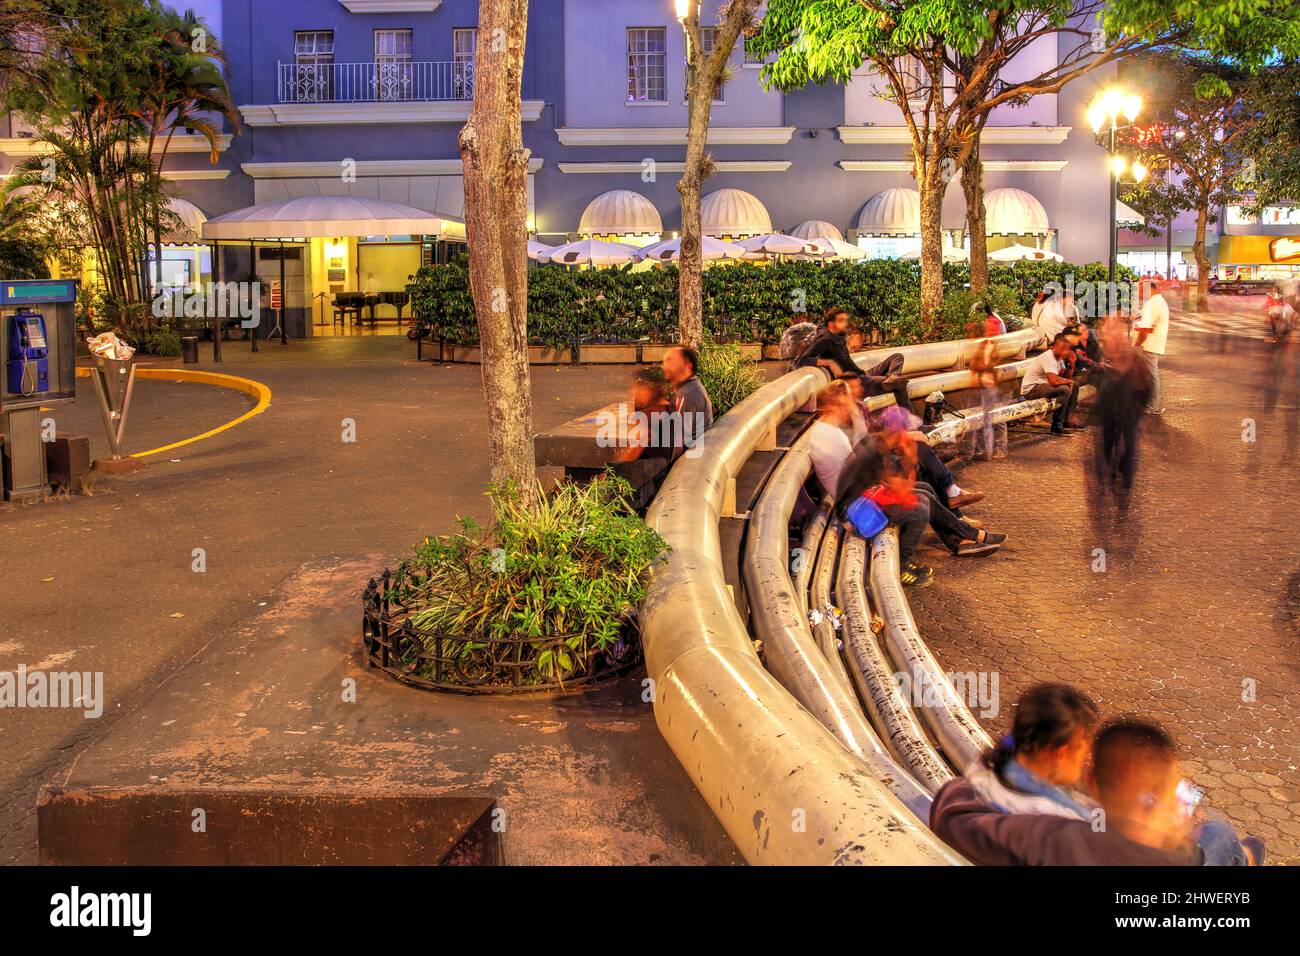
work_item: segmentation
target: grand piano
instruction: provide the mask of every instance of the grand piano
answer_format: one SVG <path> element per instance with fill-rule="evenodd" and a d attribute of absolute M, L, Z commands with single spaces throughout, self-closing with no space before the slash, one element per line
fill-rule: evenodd
<path fill-rule="evenodd" d="M 361 324 L 364 320 L 373 326 L 380 320 L 375 311 L 379 305 L 385 305 L 393 307 L 396 313 L 394 320 L 400 324 L 404 319 L 404 309 L 409 303 L 409 294 L 404 291 L 381 292 L 375 295 L 367 295 L 362 292 L 341 292 L 335 294 L 332 305 L 335 322 L 346 322 L 350 315 L 354 324 Z"/>

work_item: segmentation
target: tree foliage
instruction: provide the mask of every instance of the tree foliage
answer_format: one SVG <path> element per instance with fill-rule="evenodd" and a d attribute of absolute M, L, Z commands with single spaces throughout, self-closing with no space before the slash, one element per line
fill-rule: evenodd
<path fill-rule="evenodd" d="M 5 105 L 21 114 L 35 129 L 44 151 L 21 163 L 5 187 L 9 196 L 23 195 L 38 204 L 36 226 L 50 231 L 54 245 L 62 248 L 70 233 L 96 254 L 95 272 L 110 321 L 134 336 L 146 334 L 154 323 L 148 304 L 151 294 L 145 254 L 151 232 L 155 238 L 176 221 L 169 216 L 161 168 L 173 133 L 183 131 L 206 137 L 215 162 L 218 116 L 237 126 L 238 119 L 220 71 L 221 53 L 217 40 L 193 13 L 179 14 L 155 0 L 48 0 L 37 6 L 17 5 L 27 18 L 2 21 L 21 42 L 8 48 L 13 66 L 3 90 Z"/>

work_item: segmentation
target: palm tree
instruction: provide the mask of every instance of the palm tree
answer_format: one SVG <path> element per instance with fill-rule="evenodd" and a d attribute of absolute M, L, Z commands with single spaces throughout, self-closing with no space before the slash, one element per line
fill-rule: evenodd
<path fill-rule="evenodd" d="M 157 181 L 156 195 L 162 196 L 162 172 L 173 137 L 178 130 L 205 137 L 209 147 L 209 162 L 217 163 L 221 130 L 218 119 L 224 119 L 234 131 L 239 129 L 239 113 L 231 98 L 222 70 L 227 61 L 216 37 L 210 34 L 203 20 L 190 9 L 181 13 L 150 0 L 160 24 L 159 55 L 143 72 L 140 100 L 132 112 L 146 131 L 146 156 L 150 156 Z M 151 215 L 156 251 L 156 277 L 160 282 L 162 268 L 161 247 L 162 241 L 161 212 L 156 206 Z"/>

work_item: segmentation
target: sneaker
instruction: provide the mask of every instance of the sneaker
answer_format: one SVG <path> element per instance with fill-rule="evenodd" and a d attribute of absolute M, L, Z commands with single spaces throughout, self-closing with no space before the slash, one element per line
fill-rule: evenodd
<path fill-rule="evenodd" d="M 960 543 L 954 551 L 955 556 L 984 556 L 992 553 L 998 549 L 999 545 L 987 540 L 982 542 L 970 541 Z"/>
<path fill-rule="evenodd" d="M 956 511 L 966 506 L 980 501 L 985 498 L 985 493 L 978 491 L 967 491 L 955 497 L 949 497 L 947 503 L 950 510 Z"/>
<path fill-rule="evenodd" d="M 984 536 L 984 542 L 1000 545 L 1007 540 L 1007 534 L 990 531 L 985 531 Z"/>
<path fill-rule="evenodd" d="M 1074 437 L 1075 433 L 1064 428 L 1055 426 L 1050 429 L 1050 434 L 1058 436 Z"/>
<path fill-rule="evenodd" d="M 1007 450 L 995 450 L 991 456 L 991 460 L 1005 460 L 1009 457 Z"/>
<path fill-rule="evenodd" d="M 927 587 L 933 583 L 933 572 L 931 568 L 910 563 L 900 572 L 900 580 L 905 587 L 920 589 Z"/>

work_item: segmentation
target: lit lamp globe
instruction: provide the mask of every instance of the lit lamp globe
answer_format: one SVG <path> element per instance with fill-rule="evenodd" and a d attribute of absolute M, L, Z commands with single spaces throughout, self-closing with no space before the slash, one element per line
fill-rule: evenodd
<path fill-rule="evenodd" d="M 1106 123 L 1107 118 L 1105 110 L 1098 101 L 1094 101 L 1088 108 L 1086 112 L 1086 117 L 1089 124 L 1095 133 L 1100 133 Z"/>
<path fill-rule="evenodd" d="M 1148 169 L 1145 164 L 1139 161 L 1135 161 L 1132 165 L 1132 175 L 1134 180 L 1139 183 L 1143 182 L 1148 173 Z"/>

